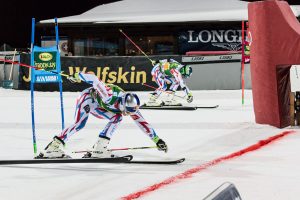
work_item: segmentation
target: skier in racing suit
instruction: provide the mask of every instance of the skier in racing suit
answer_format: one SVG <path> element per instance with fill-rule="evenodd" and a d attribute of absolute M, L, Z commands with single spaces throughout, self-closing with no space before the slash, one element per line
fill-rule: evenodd
<path fill-rule="evenodd" d="M 183 65 L 173 59 L 167 59 L 156 61 L 151 73 L 155 81 L 159 87 L 156 89 L 154 93 L 151 93 L 149 100 L 146 104 L 146 106 L 151 106 L 172 105 L 182 105 L 174 99 L 174 95 L 180 85 L 182 90 L 186 93 L 187 98 L 187 102 L 190 103 L 193 101 L 193 96 L 189 89 L 184 82 L 183 78 L 187 78 L 191 76 L 192 72 L 192 68 L 189 66 Z M 159 99 L 161 93 L 166 91 L 168 94 L 167 98 L 164 102 Z M 168 89 L 167 83 L 172 85 Z"/>
<path fill-rule="evenodd" d="M 141 130 L 156 144 L 158 149 L 167 152 L 168 149 L 166 143 L 158 137 L 155 131 L 151 125 L 147 123 L 139 111 L 140 101 L 137 95 L 133 93 L 127 93 L 118 86 L 110 84 L 105 84 L 92 74 L 85 74 L 81 72 L 67 78 L 72 82 L 79 82 L 83 81 L 93 85 L 91 87 L 83 90 L 77 100 L 75 115 L 75 122 L 71 125 L 63 130 L 59 135 L 55 136 L 51 142 L 47 146 L 44 151 L 40 153 L 39 157 L 50 158 L 68 157 L 63 150 L 63 147 L 66 141 L 75 133 L 82 129 L 86 123 L 90 114 L 100 119 L 106 119 L 110 121 L 108 123 L 100 133 L 97 141 L 93 147 L 91 153 L 89 152 L 83 157 L 112 157 L 111 152 L 107 148 L 110 140 L 124 116 L 130 116 Z"/>

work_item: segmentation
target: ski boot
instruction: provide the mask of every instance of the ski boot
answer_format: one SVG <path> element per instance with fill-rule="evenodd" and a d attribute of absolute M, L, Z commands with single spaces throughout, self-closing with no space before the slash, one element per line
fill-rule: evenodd
<path fill-rule="evenodd" d="M 94 145 L 91 151 L 86 153 L 83 157 L 84 158 L 110 158 L 115 156 L 113 155 L 112 155 L 111 151 L 107 150 L 107 146 L 108 146 L 110 140 L 107 138 L 99 137 L 99 138 L 95 144 Z"/>
<path fill-rule="evenodd" d="M 158 99 L 159 95 L 155 93 L 151 93 L 150 96 L 149 100 L 146 104 L 145 102 L 145 106 L 163 106 L 163 104 L 162 100 Z"/>
<path fill-rule="evenodd" d="M 174 98 L 175 93 L 174 91 L 170 91 L 170 93 L 168 93 L 168 94 L 165 101 L 164 100 L 164 105 L 167 106 L 182 106 L 182 104 L 175 99 Z"/>
<path fill-rule="evenodd" d="M 65 144 L 64 141 L 59 138 L 60 137 L 55 136 L 53 139 L 46 147 L 36 158 L 71 158 L 70 156 L 66 155 L 64 151 L 61 149 L 63 148 Z"/>

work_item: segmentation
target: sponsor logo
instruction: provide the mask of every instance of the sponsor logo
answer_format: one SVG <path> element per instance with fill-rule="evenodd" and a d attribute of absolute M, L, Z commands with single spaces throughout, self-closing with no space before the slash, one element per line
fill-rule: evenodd
<path fill-rule="evenodd" d="M 218 58 L 221 60 L 232 60 L 233 57 L 230 55 L 223 55 Z"/>
<path fill-rule="evenodd" d="M 56 76 L 36 76 L 36 80 L 34 80 L 38 83 L 55 82 L 57 82 L 58 81 L 58 77 Z"/>
<path fill-rule="evenodd" d="M 219 47 L 232 51 L 237 51 L 241 50 L 242 46 L 240 43 L 217 43 L 215 44 L 211 44 L 214 46 Z"/>
<path fill-rule="evenodd" d="M 237 51 L 241 50 L 242 31 L 240 30 L 228 29 L 230 30 L 202 30 L 198 32 L 197 32 L 193 30 L 188 30 L 188 38 L 186 38 L 187 42 L 187 43 L 191 44 L 196 43 L 203 43 L 201 44 L 209 43 L 213 46 L 219 47 L 228 50 L 233 51 Z"/>
<path fill-rule="evenodd" d="M 47 61 L 53 60 L 51 59 L 53 58 L 52 54 L 45 52 L 44 53 L 40 53 L 39 55 L 39 59 L 46 62 Z"/>
<path fill-rule="evenodd" d="M 125 83 L 126 84 L 130 83 L 131 84 L 135 84 L 146 83 L 147 81 L 147 75 L 146 71 L 142 70 L 136 70 L 136 66 L 132 66 L 131 65 L 130 70 L 125 70 L 125 68 L 124 67 L 120 67 L 116 68 L 106 66 L 104 67 L 94 67 L 95 71 L 87 71 L 90 70 L 86 67 L 79 67 L 69 66 L 67 72 L 62 72 L 65 74 L 73 75 L 74 73 L 79 72 L 95 74 L 99 79 L 106 83 L 115 84 L 121 84 Z M 29 70 L 28 77 L 24 76 L 23 75 L 23 79 L 26 83 L 30 81 L 31 74 L 31 70 Z M 50 67 L 52 66 L 47 66 L 37 65 L 40 67 Z"/>
<path fill-rule="evenodd" d="M 191 57 L 192 61 L 203 61 L 204 60 L 204 56 L 200 56 L 196 57 L 192 57 L 192 59 Z"/>
<path fill-rule="evenodd" d="M 84 73 L 90 73 L 94 74 L 101 80 L 106 83 L 116 84 L 125 83 L 146 83 L 147 74 L 146 71 L 136 71 L 136 70 L 135 66 L 130 66 L 130 71 L 126 70 L 126 72 L 124 67 L 113 68 L 108 66 L 102 67 L 96 67 L 96 72 L 92 71 L 85 71 L 88 69 L 85 67 L 82 68 L 78 67 L 74 67 L 70 66 L 69 69 L 69 73 L 67 73 L 72 75 L 72 74 L 80 71 Z"/>
<path fill-rule="evenodd" d="M 55 69 L 56 67 L 56 63 L 55 62 L 43 63 L 35 62 L 35 64 L 34 65 L 38 68 L 42 69 L 46 69 L 50 68 L 51 69 Z"/>
<path fill-rule="evenodd" d="M 193 33 L 196 31 L 190 30 L 188 32 L 189 38 L 188 42 L 191 43 L 195 43 L 199 42 L 204 43 L 210 43 L 208 42 L 215 43 L 224 43 L 224 42 L 228 43 L 237 42 L 241 43 L 241 30 L 203 30 L 198 33 Z"/>
<path fill-rule="evenodd" d="M 194 57 L 188 56 L 183 56 L 182 58 L 182 62 L 192 62 L 196 63 L 207 62 L 226 61 L 240 61 L 240 60 L 242 56 L 241 54 L 232 54 L 230 55 L 215 55 L 197 56 L 192 56 Z"/>
<path fill-rule="evenodd" d="M 90 112 L 90 106 L 88 105 L 84 106 L 83 108 L 87 114 L 88 113 Z"/>

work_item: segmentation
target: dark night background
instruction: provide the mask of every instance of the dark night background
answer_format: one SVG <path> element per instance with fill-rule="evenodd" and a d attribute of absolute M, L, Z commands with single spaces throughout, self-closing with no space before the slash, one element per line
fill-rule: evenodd
<path fill-rule="evenodd" d="M 1 2 L 0 23 L 0 46 L 4 43 L 8 44 L 15 48 L 22 48 L 29 47 L 30 42 L 31 26 L 31 18 L 35 17 L 37 22 L 44 19 L 50 19 L 56 17 L 62 17 L 80 14 L 92 8 L 102 4 L 105 4 L 117 1 L 118 0 L 85 0 L 81 1 L 71 0 L 31 0 L 6 0 Z M 300 0 L 287 0 L 291 5 L 300 5 Z"/>
<path fill-rule="evenodd" d="M 80 14 L 90 9 L 99 5 L 117 1 L 115 0 L 84 0 L 82 1 L 70 0 L 17 0 L 7 0 L 1 2 L 0 21 L 0 46 L 4 43 L 8 44 L 15 48 L 22 48 L 29 47 L 30 42 L 31 28 L 31 21 L 32 17 L 36 18 L 36 22 L 45 19 L 50 19 L 56 17 L 63 17 Z"/>

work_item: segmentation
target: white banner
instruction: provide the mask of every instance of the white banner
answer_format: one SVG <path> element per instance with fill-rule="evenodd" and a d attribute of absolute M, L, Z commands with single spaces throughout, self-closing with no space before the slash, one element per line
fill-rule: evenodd
<path fill-rule="evenodd" d="M 188 62 L 197 63 L 202 62 L 206 62 L 223 61 L 240 61 L 242 56 L 241 54 L 231 54 L 229 55 L 210 55 L 200 56 L 202 55 L 196 56 L 184 56 L 182 57 L 182 61 L 183 63 Z"/>

